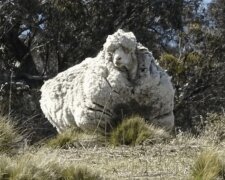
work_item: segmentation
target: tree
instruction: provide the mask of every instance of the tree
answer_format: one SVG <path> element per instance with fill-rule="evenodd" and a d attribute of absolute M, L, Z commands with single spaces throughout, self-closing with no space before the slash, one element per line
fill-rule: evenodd
<path fill-rule="evenodd" d="M 0 17 L 2 26 L 0 30 L 3 35 L 0 39 L 0 43 L 2 48 L 1 55 L 1 59 L 3 59 L 2 69 L 13 69 L 17 78 L 31 79 L 35 80 L 34 76 L 46 74 L 50 77 L 63 70 L 82 61 L 86 56 L 95 56 L 100 49 L 108 34 L 111 34 L 119 28 L 122 28 L 134 32 L 141 43 L 152 49 L 157 57 L 162 50 L 166 50 L 165 43 L 173 35 L 175 31 L 182 28 L 181 16 L 182 8 L 182 0 L 176 1 L 170 1 L 156 0 L 158 1 L 143 0 L 139 2 L 111 0 L 109 1 L 103 0 L 99 1 L 95 0 L 87 1 L 82 0 L 74 1 L 71 0 L 67 1 L 63 0 L 53 1 L 39 1 L 17 0 L 9 1 L 1 1 L 1 12 Z"/>
<path fill-rule="evenodd" d="M 161 64 L 168 69 L 168 72 L 172 75 L 174 84 L 176 88 L 176 99 L 175 108 L 176 124 L 184 129 L 194 130 L 195 132 L 201 130 L 201 127 L 204 127 L 206 118 L 208 113 L 223 113 L 223 109 L 225 105 L 224 100 L 225 81 L 224 66 L 224 27 L 221 22 L 222 22 L 223 16 L 216 16 L 215 14 L 222 12 L 224 2 L 218 0 L 209 5 L 209 7 L 203 6 L 201 1 L 188 1 L 184 8 L 183 27 L 184 31 L 179 32 L 177 39 L 176 46 L 178 50 L 173 52 L 172 54 L 164 54 L 161 58 Z"/>

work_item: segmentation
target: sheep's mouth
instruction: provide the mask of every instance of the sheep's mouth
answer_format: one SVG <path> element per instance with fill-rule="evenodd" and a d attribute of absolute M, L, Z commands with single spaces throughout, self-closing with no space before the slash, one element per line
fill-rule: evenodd
<path fill-rule="evenodd" d="M 122 63 L 118 62 L 115 62 L 115 66 L 117 67 L 121 67 L 119 68 L 124 67 Z"/>
<path fill-rule="evenodd" d="M 126 67 L 122 65 L 123 66 L 116 66 L 115 64 L 115 66 L 118 70 L 123 72 L 127 72 L 127 68 Z"/>
<path fill-rule="evenodd" d="M 126 68 L 126 65 L 124 63 L 117 61 L 114 63 L 115 67 L 120 68 Z"/>

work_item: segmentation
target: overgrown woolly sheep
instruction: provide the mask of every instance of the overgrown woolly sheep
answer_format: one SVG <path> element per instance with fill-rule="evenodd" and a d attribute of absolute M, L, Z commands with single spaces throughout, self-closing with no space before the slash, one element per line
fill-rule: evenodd
<path fill-rule="evenodd" d="M 65 71 L 58 74 L 56 77 L 45 82 L 41 89 L 42 95 L 40 102 L 41 107 L 46 117 L 57 129 L 59 133 L 71 126 L 79 127 L 84 130 L 94 130 L 96 129 L 105 131 L 116 124 L 118 120 L 127 115 L 135 114 L 139 114 L 149 121 L 158 124 L 170 130 L 174 124 L 173 107 L 174 91 L 169 77 L 156 63 L 152 55 L 147 49 L 137 42 L 133 32 L 126 32 L 119 30 L 112 35 L 109 35 L 103 47 L 103 50 L 94 58 L 87 58 L 81 63 L 72 67 Z"/>

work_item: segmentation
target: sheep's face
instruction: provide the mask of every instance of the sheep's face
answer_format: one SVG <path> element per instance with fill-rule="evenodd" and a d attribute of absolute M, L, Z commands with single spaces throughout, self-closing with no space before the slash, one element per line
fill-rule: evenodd
<path fill-rule="evenodd" d="M 113 64 L 116 66 L 114 67 L 121 68 L 128 68 L 132 62 L 132 53 L 128 51 L 121 47 L 117 49 L 116 49 L 113 55 Z"/>

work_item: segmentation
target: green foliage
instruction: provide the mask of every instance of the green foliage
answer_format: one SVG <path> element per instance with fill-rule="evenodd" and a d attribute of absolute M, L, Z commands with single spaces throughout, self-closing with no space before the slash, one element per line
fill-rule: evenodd
<path fill-rule="evenodd" d="M 18 143 L 22 138 L 22 137 L 18 132 L 14 125 L 9 118 L 5 117 L 0 115 L 0 147 L 0 152 L 4 152 L 7 153 L 12 151 L 18 144 Z"/>
<path fill-rule="evenodd" d="M 148 139 L 149 139 L 153 140 L 167 137 L 168 134 L 163 130 L 155 127 L 155 126 L 146 124 L 144 120 L 144 119 L 138 116 L 132 116 L 132 117 L 124 119 L 120 125 L 114 130 L 111 133 L 110 137 L 110 141 L 113 145 L 117 146 L 118 145 L 137 145 L 142 143 Z"/>
<path fill-rule="evenodd" d="M 37 154 L 34 156 L 29 154 L 25 154 L 25 155 L 12 158 L 10 158 L 5 155 L 1 156 L 0 159 L 0 179 L 3 180 L 41 180 L 45 179 L 52 180 L 72 180 L 76 179 L 85 180 L 94 180 L 101 179 L 99 175 L 96 173 L 94 173 L 85 167 L 74 166 L 74 165 L 70 163 L 70 164 L 59 163 L 55 157 L 51 158 L 50 159 L 45 157 L 45 158 Z"/>
<path fill-rule="evenodd" d="M 166 53 L 164 54 L 160 57 L 160 62 L 163 67 L 166 68 L 171 75 L 178 75 L 184 71 L 185 70 L 178 58 L 177 59 L 174 55 Z"/>
<path fill-rule="evenodd" d="M 204 152 L 201 154 L 200 155 L 196 161 L 192 170 L 192 179 L 195 180 L 214 180 L 216 179 L 222 174 L 223 170 L 223 165 L 220 159 L 217 154 L 211 151 L 206 151 L 208 152 Z"/>
<path fill-rule="evenodd" d="M 166 68 L 171 75 L 177 77 L 182 74 L 193 72 L 193 71 L 197 69 L 193 67 L 195 66 L 199 66 L 202 60 L 202 58 L 201 54 L 198 53 L 193 51 L 193 52 L 188 53 L 181 57 L 180 59 L 171 54 L 166 53 L 160 56 L 160 64 L 165 68 Z M 176 80 L 178 81 L 182 81 L 181 77 Z"/>
<path fill-rule="evenodd" d="M 187 54 L 186 60 L 185 60 L 188 65 L 195 65 L 199 64 L 202 59 L 202 57 L 199 53 L 195 52 L 191 52 Z"/>

